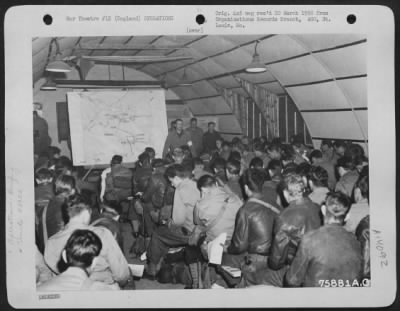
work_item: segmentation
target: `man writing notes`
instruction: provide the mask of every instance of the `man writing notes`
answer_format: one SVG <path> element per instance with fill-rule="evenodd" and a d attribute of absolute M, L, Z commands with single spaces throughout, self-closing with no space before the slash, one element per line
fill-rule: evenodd
<path fill-rule="evenodd" d="M 184 131 L 183 128 L 183 122 L 181 119 L 177 119 L 176 122 L 176 128 L 169 132 L 164 145 L 163 154 L 163 158 L 165 158 L 168 153 L 173 151 L 175 148 L 180 147 L 184 145 L 192 146 L 192 142 L 191 139 L 190 134 Z"/>

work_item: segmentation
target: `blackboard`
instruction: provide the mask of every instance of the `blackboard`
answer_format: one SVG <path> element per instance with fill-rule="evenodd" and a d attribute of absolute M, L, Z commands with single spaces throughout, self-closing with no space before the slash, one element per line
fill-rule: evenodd
<path fill-rule="evenodd" d="M 56 105 L 57 122 L 58 134 L 58 139 L 59 143 L 64 140 L 68 141 L 70 138 L 69 118 L 68 113 L 68 106 L 67 102 L 57 102 Z"/>

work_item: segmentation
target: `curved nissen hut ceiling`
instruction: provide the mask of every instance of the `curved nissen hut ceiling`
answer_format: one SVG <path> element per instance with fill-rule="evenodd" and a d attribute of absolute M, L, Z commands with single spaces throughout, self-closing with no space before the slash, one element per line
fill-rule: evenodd
<path fill-rule="evenodd" d="M 147 56 L 192 57 L 189 59 L 162 63 L 125 65 L 126 69 L 142 72 L 148 79 L 163 80 L 170 89 L 189 106 L 194 115 L 232 113 L 231 119 L 226 122 L 227 130 L 234 132 L 241 132 L 240 124 L 221 93 L 221 89 L 228 89 L 246 96 L 241 80 L 257 85 L 276 95 L 287 94 L 291 97 L 303 116 L 312 137 L 317 138 L 323 137 L 368 141 L 367 122 L 367 95 L 366 40 L 365 36 L 356 34 L 329 34 L 275 35 L 217 36 L 212 35 L 196 36 L 142 36 L 120 37 L 57 37 L 63 58 L 74 56 Z M 36 83 L 44 74 L 51 38 L 33 38 L 33 79 Z M 258 40 L 257 50 L 262 63 L 266 65 L 268 71 L 258 74 L 245 73 L 245 68 L 252 60 L 255 45 Z M 191 87 L 179 86 L 184 76 L 192 83 Z M 115 45 L 120 49 L 97 49 L 97 47 Z M 123 49 L 124 45 L 128 48 L 137 46 L 137 50 Z M 145 49 L 147 45 L 156 49 Z M 86 74 L 94 79 L 90 72 Z M 90 48 L 80 49 L 85 46 Z"/>

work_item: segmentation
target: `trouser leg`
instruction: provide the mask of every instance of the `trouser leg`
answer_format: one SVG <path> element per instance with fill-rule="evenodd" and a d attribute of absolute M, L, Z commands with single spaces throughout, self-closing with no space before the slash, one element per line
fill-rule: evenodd
<path fill-rule="evenodd" d="M 150 212 L 152 211 L 152 207 L 147 205 L 146 205 L 143 212 L 144 227 L 145 235 L 149 237 L 151 236 L 156 227 L 157 227 L 152 218 Z"/>
<path fill-rule="evenodd" d="M 192 288 L 201 288 L 201 271 L 202 255 L 199 246 L 186 246 L 185 249 L 185 262 L 189 267 L 190 272 L 192 277 Z"/>
<path fill-rule="evenodd" d="M 188 236 L 184 235 L 180 227 L 171 226 L 170 228 L 165 226 L 161 226 L 156 229 L 153 233 L 151 238 L 149 247 L 148 252 L 148 257 L 150 262 L 156 264 L 160 262 L 161 258 L 166 255 L 170 247 L 176 247 L 183 246 L 187 245 L 188 241 Z"/>

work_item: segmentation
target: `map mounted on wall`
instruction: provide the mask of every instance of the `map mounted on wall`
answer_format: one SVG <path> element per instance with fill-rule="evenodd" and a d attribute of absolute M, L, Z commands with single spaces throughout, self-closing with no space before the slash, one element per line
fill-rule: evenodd
<path fill-rule="evenodd" d="M 165 98 L 164 89 L 137 89 L 126 91 L 75 92 L 67 93 L 71 136 L 72 156 L 74 165 L 100 165 L 109 163 L 113 155 L 118 154 L 122 156 L 125 163 L 137 161 L 137 157 L 147 147 L 153 147 L 157 155 L 161 155 L 167 132 L 167 124 Z"/>

